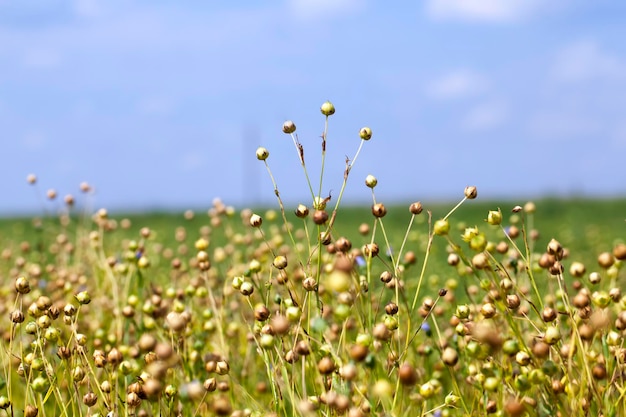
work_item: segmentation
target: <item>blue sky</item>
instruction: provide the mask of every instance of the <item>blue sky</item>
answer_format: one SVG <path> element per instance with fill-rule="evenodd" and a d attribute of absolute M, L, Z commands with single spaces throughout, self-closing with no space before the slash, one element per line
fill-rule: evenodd
<path fill-rule="evenodd" d="M 358 130 L 370 125 L 375 135 L 364 147 L 350 177 L 346 198 L 354 202 L 371 200 L 363 181 L 368 173 L 378 177 L 377 199 L 387 201 L 458 199 L 466 185 L 476 184 L 481 198 L 528 198 L 547 195 L 626 195 L 626 117 L 626 3 L 616 1 L 444 0 L 377 2 L 371 0 L 195 1 L 182 2 L 103 0 L 0 0 L 0 209 L 4 213 L 42 210 L 39 195 L 51 188 L 76 195 L 82 180 L 94 185 L 93 206 L 119 210 L 208 208 L 214 196 L 236 206 L 276 202 L 264 166 L 254 157 L 258 145 L 270 150 L 269 162 L 285 201 L 308 203 L 308 190 L 292 142 L 280 129 L 286 119 L 295 121 L 313 178 L 319 174 L 319 150 L 323 119 L 318 106 L 330 99 L 338 110 L 330 119 L 325 192 L 339 193 L 345 157 L 352 157 L 359 144 Z M 25 182 L 29 172 L 39 176 L 36 191 Z"/>

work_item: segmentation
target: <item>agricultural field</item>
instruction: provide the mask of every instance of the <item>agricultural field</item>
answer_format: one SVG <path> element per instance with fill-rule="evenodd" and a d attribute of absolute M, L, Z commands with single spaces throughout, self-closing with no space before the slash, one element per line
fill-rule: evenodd
<path fill-rule="evenodd" d="M 626 349 L 623 337 L 626 326 L 623 261 L 626 257 L 626 200 L 555 200 L 480 202 L 480 190 L 471 185 L 459 191 L 459 201 L 447 204 L 424 201 L 386 206 L 375 199 L 376 178 L 368 176 L 365 181 L 372 190 L 372 206 L 343 207 L 340 196 L 331 202 L 313 194 L 310 205 L 287 206 L 279 197 L 275 208 L 235 209 L 216 199 L 210 208 L 194 212 L 130 215 L 82 212 L 69 203 L 58 213 L 23 219 L 0 220 L 0 330 L 2 334 L 0 386 L 0 409 L 8 416 L 399 416 L 626 416 Z M 299 148 L 292 121 L 282 127 Z M 256 157 L 267 165 L 268 151 L 259 147 Z M 371 129 L 360 130 L 361 145 L 372 137 Z M 335 111 L 325 102 L 321 111 L 327 118 Z M 345 181 L 361 148 L 346 166 Z"/>

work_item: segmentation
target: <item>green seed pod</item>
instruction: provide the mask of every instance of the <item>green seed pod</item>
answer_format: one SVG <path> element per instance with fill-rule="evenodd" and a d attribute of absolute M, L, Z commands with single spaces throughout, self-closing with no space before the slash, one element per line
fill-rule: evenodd
<path fill-rule="evenodd" d="M 488 213 L 487 222 L 491 225 L 500 225 L 502 221 L 502 214 L 499 208 L 497 211 L 489 211 Z"/>
<path fill-rule="evenodd" d="M 0 396 L 0 409 L 6 409 L 11 406 L 11 401 L 5 396 Z"/>
<path fill-rule="evenodd" d="M 560 332 L 558 328 L 553 326 L 551 326 L 546 329 L 544 336 L 544 340 L 547 344 L 552 345 L 558 343 L 558 342 L 561 338 L 561 336 Z"/>
<path fill-rule="evenodd" d="M 539 384 L 543 383 L 546 379 L 546 377 L 544 373 L 541 369 L 532 369 L 528 375 L 528 378 L 531 383 L 536 385 Z"/>
<path fill-rule="evenodd" d="M 591 299 L 592 303 L 596 306 L 601 308 L 605 308 L 609 305 L 611 301 L 611 297 L 609 295 L 606 291 L 597 291 L 593 293 L 592 292 Z"/>
<path fill-rule="evenodd" d="M 515 355 L 519 352 L 519 344 L 517 340 L 513 339 L 510 339 L 505 341 L 502 347 L 503 352 L 506 354 L 510 356 Z"/>
<path fill-rule="evenodd" d="M 483 386 L 486 391 L 495 392 L 501 384 L 499 378 L 493 377 L 487 377 L 483 383 Z"/>
<path fill-rule="evenodd" d="M 460 397 L 451 393 L 445 397 L 445 398 L 444 402 L 447 407 L 452 408 L 456 408 L 457 405 L 460 399 Z"/>
<path fill-rule="evenodd" d="M 515 379 L 514 384 L 515 388 L 521 392 L 527 391 L 527 390 L 531 388 L 531 384 L 529 381 L 527 376 L 523 374 L 521 374 Z"/>
<path fill-rule="evenodd" d="M 384 319 L 384 324 L 387 329 L 391 331 L 393 331 L 397 329 L 399 324 L 397 319 L 395 316 L 391 316 L 387 315 Z"/>
<path fill-rule="evenodd" d="M 361 127 L 359 134 L 361 139 L 366 141 L 371 139 L 372 135 L 372 130 L 368 127 L 363 127 L 362 129 Z"/>
<path fill-rule="evenodd" d="M 262 147 L 259 147 L 256 151 L 256 155 L 257 159 L 262 161 L 266 160 L 269 156 L 269 152 L 266 148 Z"/>
<path fill-rule="evenodd" d="M 40 394 L 46 392 L 49 388 L 49 384 L 48 379 L 42 376 L 38 376 L 31 382 L 31 386 L 35 392 L 40 393 Z"/>
<path fill-rule="evenodd" d="M 439 236 L 442 236 L 447 235 L 450 229 L 449 221 L 442 219 L 435 221 L 433 229 L 435 234 Z"/>
<path fill-rule="evenodd" d="M 27 334 L 29 334 L 33 335 L 37 333 L 38 326 L 37 325 L 35 322 L 31 322 L 27 323 L 25 330 Z"/>
<path fill-rule="evenodd" d="M 335 108 L 333 104 L 329 101 L 327 101 L 323 103 L 320 109 L 322 114 L 328 117 L 329 116 L 334 114 L 335 112 Z"/>
<path fill-rule="evenodd" d="M 434 395 L 436 390 L 434 385 L 429 381 L 420 386 L 419 391 L 420 395 L 427 399 L 433 396 Z"/>
<path fill-rule="evenodd" d="M 23 277 L 18 277 L 15 282 L 15 287 L 16 291 L 20 294 L 25 294 L 29 293 L 31 289 L 30 286 L 28 279 L 22 276 Z"/>
<path fill-rule="evenodd" d="M 377 178 L 371 174 L 366 176 L 365 182 L 366 186 L 370 188 L 374 188 L 377 184 Z"/>
<path fill-rule="evenodd" d="M 88 292 L 87 291 L 83 291 L 76 294 L 75 298 L 81 305 L 85 305 L 90 303 L 91 302 L 91 298 Z"/>
<path fill-rule="evenodd" d="M 468 305 L 467 304 L 463 304 L 457 306 L 455 315 L 459 318 L 463 320 L 468 318 L 470 314 L 470 309 Z"/>
<path fill-rule="evenodd" d="M 242 283 L 240 289 L 239 289 L 242 295 L 246 296 L 250 296 L 254 291 L 254 287 L 252 283 L 247 281 Z"/>
<path fill-rule="evenodd" d="M 167 398 L 170 399 L 171 399 L 177 396 L 178 394 L 178 389 L 173 385 L 169 385 L 165 388 L 164 392 Z"/>
<path fill-rule="evenodd" d="M 273 262 L 273 266 L 278 269 L 281 270 L 286 268 L 288 264 L 288 262 L 286 257 L 281 255 L 279 255 L 275 257 Z"/>
<path fill-rule="evenodd" d="M 272 347 L 274 343 L 274 336 L 273 336 L 269 334 L 262 334 L 259 342 L 260 346 L 265 349 L 268 349 Z"/>
<path fill-rule="evenodd" d="M 337 319 L 341 321 L 345 320 L 350 316 L 351 308 L 351 307 L 345 304 L 339 304 L 334 308 L 333 309 L 333 314 Z"/>

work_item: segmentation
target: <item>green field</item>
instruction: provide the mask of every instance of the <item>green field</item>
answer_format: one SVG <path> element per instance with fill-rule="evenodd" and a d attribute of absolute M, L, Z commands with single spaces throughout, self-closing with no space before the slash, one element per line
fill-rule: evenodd
<path fill-rule="evenodd" d="M 626 241 L 626 199 L 534 199 L 537 209 L 532 221 L 532 227 L 541 233 L 536 245 L 545 245 L 551 238 L 555 238 L 570 249 L 577 259 L 590 262 L 601 252 L 610 250 L 615 243 Z M 176 213 L 159 212 L 136 214 L 115 214 L 111 216 L 114 220 L 130 219 L 131 227 L 115 232 L 116 239 L 137 239 L 141 227 L 149 227 L 154 231 L 162 245 L 175 249 L 179 243 L 175 238 L 177 228 L 184 228 L 188 234 L 187 244 L 201 235 L 201 227 L 210 227 L 210 219 L 207 210 L 196 210 L 192 219 L 185 219 L 182 212 Z M 56 234 L 64 230 L 74 233 L 80 228 L 79 222 L 89 222 L 82 213 L 72 215 L 73 219 L 67 229 L 61 226 L 58 217 L 0 218 L 0 240 L 3 248 L 17 247 L 21 241 L 29 242 L 34 247 L 51 243 Z M 483 226 L 489 210 L 502 209 L 505 225 L 513 207 L 524 204 L 527 200 L 482 201 L 478 199 L 464 204 L 451 218 L 458 239 L 466 226 Z M 367 239 L 359 235 L 358 228 L 361 223 L 372 223 L 373 218 L 368 207 L 347 206 L 340 209 L 334 235 L 350 237 L 361 243 L 366 243 Z M 397 249 L 401 243 L 407 228 L 410 217 L 407 206 L 393 205 L 384 219 L 391 245 Z M 433 221 L 445 215 L 455 204 L 433 203 L 424 202 L 424 211 L 411 228 L 414 234 L 427 234 L 428 222 L 427 211 L 431 211 Z M 237 214 L 228 222 L 240 231 L 245 229 Z M 487 228 L 492 239 L 503 239 L 503 234 L 496 228 Z M 214 233 L 216 244 L 224 244 L 228 239 L 219 233 Z M 287 213 L 289 221 L 298 221 L 291 211 Z M 257 208 L 255 212 L 265 214 L 268 208 Z M 417 250 L 409 243 L 408 249 Z"/>
<path fill-rule="evenodd" d="M 385 216 L 375 217 L 368 206 L 339 208 L 327 246 L 319 243 L 330 221 L 313 222 L 313 213 L 299 218 L 287 207 L 288 229 L 278 209 L 234 210 L 220 205 L 193 213 L 105 214 L 62 213 L 57 216 L 0 220 L 1 345 L 0 408 L 10 415 L 116 415 L 139 416 L 210 415 L 350 415 L 439 416 L 526 415 L 624 415 L 626 357 L 622 330 L 626 328 L 626 299 L 621 297 L 623 244 L 626 238 L 626 200 L 537 200 L 533 209 L 523 201 L 487 202 L 469 199 L 449 217 L 449 232 L 433 232 L 433 227 L 455 204 L 424 204 L 422 213 L 412 217 L 407 206 L 389 206 Z M 489 211 L 502 210 L 502 225 L 490 225 L 485 221 Z M 542 256 L 553 259 L 542 268 Z M 255 224 L 251 212 L 262 216 Z"/>

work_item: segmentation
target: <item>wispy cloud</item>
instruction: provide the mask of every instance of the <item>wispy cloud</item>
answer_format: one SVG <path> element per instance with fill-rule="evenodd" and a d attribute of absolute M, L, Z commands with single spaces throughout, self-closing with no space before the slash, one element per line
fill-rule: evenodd
<path fill-rule="evenodd" d="M 433 98 L 442 100 L 463 98 L 481 93 L 487 90 L 488 84 L 486 78 L 469 70 L 461 69 L 449 73 L 433 81 L 427 89 L 428 95 Z"/>
<path fill-rule="evenodd" d="M 487 131 L 501 126 L 508 119 L 508 111 L 506 103 L 502 101 L 492 100 L 475 106 L 468 112 L 462 122 L 462 127 L 468 131 Z"/>
<path fill-rule="evenodd" d="M 350 14 L 360 11 L 365 7 L 365 0 L 289 0 L 288 5 L 293 14 L 298 18 L 307 20 L 311 19 L 328 18 Z"/>
<path fill-rule="evenodd" d="M 626 149 L 626 123 L 622 123 L 621 125 L 617 126 L 617 127 L 613 133 L 612 138 L 612 145 L 613 145 L 617 148 L 622 150 Z"/>
<path fill-rule="evenodd" d="M 45 146 L 47 142 L 46 136 L 43 132 L 36 130 L 33 130 L 26 132 L 22 138 L 22 145 L 25 150 L 34 152 L 42 150 Z"/>
<path fill-rule="evenodd" d="M 176 104 L 172 99 L 165 97 L 147 97 L 140 100 L 137 105 L 137 109 L 140 113 L 148 115 L 166 115 L 171 113 L 175 110 Z"/>
<path fill-rule="evenodd" d="M 604 135 L 603 128 L 598 119 L 591 115 L 582 114 L 580 110 L 570 109 L 563 110 L 555 110 L 534 115 L 531 119 L 529 125 L 529 130 L 530 136 L 542 139 L 559 140 L 575 139 L 595 136 L 601 139 Z"/>
<path fill-rule="evenodd" d="M 552 71 L 555 78 L 560 81 L 573 82 L 586 81 L 603 78 L 616 79 L 626 79 L 626 61 L 608 51 L 602 49 L 596 42 L 589 40 L 584 40 L 572 44 L 564 48 L 558 55 Z"/>
<path fill-rule="evenodd" d="M 548 7 L 545 2 L 538 0 L 428 0 L 426 3 L 426 9 L 429 16 L 438 20 L 454 20 L 475 21 L 498 22 L 507 22 L 518 21 L 546 10 Z"/>
<path fill-rule="evenodd" d="M 103 11 L 103 6 L 101 1 L 95 0 L 74 0 L 73 5 L 74 12 L 78 15 L 82 17 L 96 17 L 101 15 Z"/>
<path fill-rule="evenodd" d="M 27 69 L 40 69 L 42 70 L 59 68 L 62 64 L 62 58 L 60 53 L 52 49 L 42 49 L 34 48 L 23 52 L 22 59 L 22 66 Z"/>

